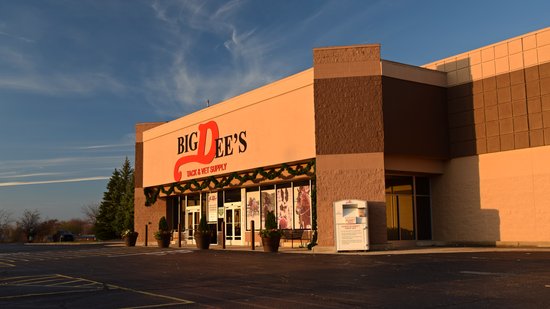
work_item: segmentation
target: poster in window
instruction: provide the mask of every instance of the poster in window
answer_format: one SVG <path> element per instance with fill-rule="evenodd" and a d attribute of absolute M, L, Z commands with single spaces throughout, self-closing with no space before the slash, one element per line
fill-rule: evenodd
<path fill-rule="evenodd" d="M 255 224 L 255 229 L 258 230 L 260 221 L 260 191 L 251 191 L 246 193 L 246 199 L 247 203 L 246 208 L 246 213 L 247 223 L 246 221 L 247 230 L 250 230 L 251 226 L 251 221 L 254 220 Z"/>
<path fill-rule="evenodd" d="M 301 186 L 294 186 L 295 210 L 295 218 L 296 218 L 294 226 L 295 229 L 311 229 L 311 202 L 310 185 L 305 185 Z"/>
<path fill-rule="evenodd" d="M 280 229 L 291 229 L 293 225 L 293 206 L 292 189 L 289 187 L 284 187 L 282 188 L 277 188 L 277 197 L 278 219 L 278 224 Z"/>
<path fill-rule="evenodd" d="M 217 192 L 213 192 L 208 194 L 208 221 L 211 222 L 217 222 L 217 217 L 218 211 L 217 212 L 218 200 L 217 198 L 218 196 Z"/>
<path fill-rule="evenodd" d="M 269 189 L 271 190 L 262 190 L 261 195 L 261 201 L 262 211 L 261 218 L 261 227 L 265 229 L 265 221 L 266 215 L 268 211 L 272 211 L 275 212 L 276 199 L 275 194 L 275 190 L 273 189 Z"/>

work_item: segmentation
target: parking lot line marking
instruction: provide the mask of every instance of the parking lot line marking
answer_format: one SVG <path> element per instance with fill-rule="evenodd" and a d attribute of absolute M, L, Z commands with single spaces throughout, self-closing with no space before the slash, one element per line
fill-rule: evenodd
<path fill-rule="evenodd" d="M 55 281 L 59 281 L 61 279 L 59 278 L 49 278 L 51 279 L 47 279 L 36 281 L 32 281 L 27 283 L 19 284 L 17 285 L 35 285 L 39 284 L 42 285 L 42 283 Z M 46 286 L 52 286 L 48 284 L 47 284 Z"/>
<path fill-rule="evenodd" d="M 74 283 L 84 281 L 80 279 L 75 280 L 66 282 L 62 282 L 54 284 L 47 285 L 51 287 L 52 286 L 58 286 Z M 85 285 L 90 285 L 90 283 L 89 283 Z M 81 286 L 76 286 L 79 287 Z"/>
<path fill-rule="evenodd" d="M 111 255 L 107 256 L 110 258 L 123 257 L 129 256 L 146 255 L 161 255 L 165 254 L 182 253 L 189 253 L 193 252 L 190 250 L 184 249 L 181 249 L 177 250 L 168 250 L 156 252 L 145 252 L 137 253 L 125 254 L 115 255 Z"/>
<path fill-rule="evenodd" d="M 77 286 L 79 287 L 83 287 L 92 285 L 99 284 L 96 282 L 91 282 Z M 81 281 L 88 281 L 90 280 L 86 280 L 84 279 Z"/>
<path fill-rule="evenodd" d="M 44 296 L 54 295 L 63 294 L 76 293 L 89 292 L 94 290 L 70 290 L 68 291 L 53 292 L 39 293 L 35 293 L 16 295 L 4 296 L 0 296 L 0 300 L 8 299 L 23 298 L 27 297 Z"/>
<path fill-rule="evenodd" d="M 123 307 L 120 309 L 135 309 L 154 308 L 167 307 L 174 306 L 185 305 L 188 303 L 184 303 L 179 302 L 175 303 L 171 303 L 154 305 L 149 305 L 133 307 Z"/>
<path fill-rule="evenodd" d="M 52 274 L 54 275 L 31 276 L 22 276 L 3 278 L 0 277 L 0 285 L 23 286 L 62 287 L 66 286 L 64 287 L 74 288 L 70 290 L 39 293 L 33 293 L 14 295 L 0 296 L 0 300 L 4 300 L 20 298 L 35 297 L 54 295 L 60 295 L 73 293 L 92 292 L 102 289 L 106 289 L 121 290 L 125 291 L 163 299 L 171 301 L 163 304 L 130 307 L 126 307 L 135 309 L 144 308 L 155 308 L 166 307 L 190 304 L 195 303 L 192 301 L 170 296 L 153 293 L 99 282 L 82 278 L 72 277 L 60 274 Z M 68 280 L 51 284 L 47 284 L 37 285 L 43 283 L 62 280 Z M 79 282 L 86 283 L 74 286 L 68 285 Z"/>
<path fill-rule="evenodd" d="M 464 274 L 481 275 L 497 276 L 501 276 L 506 275 L 508 274 L 502 273 L 485 272 L 475 271 L 460 271 L 460 273 Z"/>
<path fill-rule="evenodd" d="M 20 261 L 21 262 L 27 262 L 30 260 L 16 257 L 12 262 Z"/>
<path fill-rule="evenodd" d="M 81 280 L 90 282 L 91 283 L 85 285 L 94 284 L 103 285 L 110 289 L 118 289 L 131 292 L 145 295 L 155 297 L 167 299 L 177 302 L 179 302 L 179 304 L 188 304 L 195 303 L 192 301 L 178 298 L 149 292 L 123 287 L 111 284 L 107 284 L 95 281 L 82 278 L 78 278 L 66 276 L 61 274 L 55 274 L 58 276 L 63 277 L 69 279 L 79 279 Z"/>
<path fill-rule="evenodd" d="M 19 280 L 11 282 L 9 283 L 12 284 L 20 284 L 28 282 L 31 283 L 37 280 L 42 280 L 50 278 L 55 278 L 55 276 L 51 276 L 49 275 L 47 276 L 30 276 L 26 278 L 28 279 Z"/>
<path fill-rule="evenodd" d="M 154 293 L 128 288 L 118 286 L 110 284 L 106 285 L 110 288 L 120 289 L 123 290 L 141 294 L 150 296 L 155 297 L 167 299 L 178 302 L 181 304 L 190 304 L 195 303 L 192 301 L 178 298 Z"/>
<path fill-rule="evenodd" d="M 25 278 L 29 278 L 34 276 L 16 276 L 14 277 L 6 277 L 4 278 L 0 277 L 0 280 L 4 280 L 6 281 L 18 279 Z"/>

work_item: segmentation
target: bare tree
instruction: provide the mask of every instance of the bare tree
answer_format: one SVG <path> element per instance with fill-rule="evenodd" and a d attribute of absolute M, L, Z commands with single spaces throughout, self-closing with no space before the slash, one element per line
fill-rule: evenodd
<path fill-rule="evenodd" d="M 2 242 L 6 241 L 9 236 L 11 225 L 13 221 L 11 217 L 12 214 L 8 211 L 4 209 L 0 209 L 0 242 Z"/>
<path fill-rule="evenodd" d="M 99 203 L 92 203 L 82 207 L 82 211 L 85 216 L 85 218 L 90 224 L 95 225 L 97 221 L 97 217 L 99 213 Z"/>
<path fill-rule="evenodd" d="M 40 223 L 40 214 L 37 209 L 33 211 L 26 209 L 23 214 L 18 223 L 19 226 L 23 231 L 27 237 L 28 242 L 32 242 L 34 238 L 38 232 L 38 228 Z"/>

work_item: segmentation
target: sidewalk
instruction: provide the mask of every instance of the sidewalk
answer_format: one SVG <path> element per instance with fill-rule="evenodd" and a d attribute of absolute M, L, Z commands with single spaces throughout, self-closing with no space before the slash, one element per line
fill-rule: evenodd
<path fill-rule="evenodd" d="M 294 247 L 286 246 L 279 247 L 279 253 L 286 254 L 324 254 L 377 256 L 378 255 L 401 255 L 424 254 L 438 254 L 461 253 L 486 252 L 550 252 L 550 247 L 506 247 L 484 246 L 434 246 L 388 249 L 384 250 L 354 251 L 343 251 L 339 252 L 322 250 L 318 247 L 314 247 L 313 250 L 309 250 L 305 247 L 299 247 L 299 245 Z M 120 241 L 99 241 L 95 242 L 68 242 L 46 243 L 23 243 L 27 246 L 67 246 L 90 245 L 102 245 L 110 247 L 125 247 L 124 242 Z M 221 245 L 211 245 L 209 250 L 230 251 L 255 252 L 264 253 L 262 245 L 255 246 L 255 250 L 252 250 L 251 246 L 229 246 L 228 244 L 224 250 Z M 174 249 L 198 250 L 194 244 L 182 244 L 181 248 L 176 244 L 171 243 L 169 248 Z M 148 248 L 157 248 L 157 243 L 148 243 Z M 143 243 L 136 245 L 139 247 L 145 247 Z"/>
<path fill-rule="evenodd" d="M 279 247 L 279 253 L 288 254 L 325 254 L 348 255 L 363 255 L 367 256 L 390 255 L 432 254 L 466 253 L 483 252 L 550 252 L 550 248 L 524 247 L 460 247 L 421 247 L 402 249 L 381 250 L 373 251 L 343 251 L 339 252 L 329 251 L 316 251 L 314 246 L 314 250 L 308 250 L 307 248 L 289 247 Z M 256 246 L 254 251 L 250 246 L 227 246 L 224 250 L 221 245 L 211 245 L 209 250 L 255 252 L 264 252 L 262 246 Z M 182 245 L 181 248 L 190 249 L 196 249 L 196 245 Z M 177 244 L 171 244 L 169 248 L 179 248 Z"/>

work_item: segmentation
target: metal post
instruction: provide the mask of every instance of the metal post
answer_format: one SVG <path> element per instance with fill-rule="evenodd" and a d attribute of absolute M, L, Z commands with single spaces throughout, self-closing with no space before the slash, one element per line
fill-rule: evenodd
<path fill-rule="evenodd" d="M 145 246 L 148 246 L 148 226 L 146 223 L 145 228 Z"/>
<path fill-rule="evenodd" d="M 225 222 L 226 221 L 222 222 L 222 248 L 225 249 L 226 249 L 226 243 L 225 226 Z"/>
<path fill-rule="evenodd" d="M 252 250 L 255 250 L 255 227 L 254 222 L 255 224 L 254 220 L 251 220 L 251 231 L 252 233 L 251 238 L 251 242 L 252 244 L 251 243 Z"/>
<path fill-rule="evenodd" d="M 182 232 L 181 234 L 182 220 L 182 200 L 181 202 L 182 197 L 180 195 L 177 200 L 178 200 L 178 247 L 181 247 L 181 240 Z"/>
<path fill-rule="evenodd" d="M 181 222 L 179 222 L 178 227 L 178 247 L 181 247 L 181 239 L 182 235 L 181 230 Z"/>

